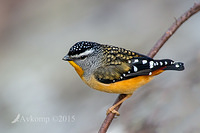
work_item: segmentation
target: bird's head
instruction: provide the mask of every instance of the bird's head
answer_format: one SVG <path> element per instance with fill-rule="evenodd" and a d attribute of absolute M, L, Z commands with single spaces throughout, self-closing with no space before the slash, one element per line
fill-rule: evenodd
<path fill-rule="evenodd" d="M 101 44 L 99 44 L 95 42 L 81 41 L 82 42 L 78 42 L 71 47 L 68 53 L 63 59 L 65 61 L 69 61 L 69 62 L 76 70 L 76 67 L 80 67 L 84 71 L 89 69 L 90 71 L 94 70 L 98 65 L 99 67 L 102 57 L 102 51 Z"/>

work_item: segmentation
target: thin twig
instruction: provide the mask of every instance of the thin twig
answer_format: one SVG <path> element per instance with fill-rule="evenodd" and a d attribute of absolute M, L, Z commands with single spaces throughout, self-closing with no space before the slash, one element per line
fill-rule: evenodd
<path fill-rule="evenodd" d="M 150 51 L 148 54 L 149 57 L 153 58 L 157 53 L 160 49 L 165 43 L 176 31 L 183 23 L 193 15 L 199 11 L 200 11 L 200 3 L 195 3 L 193 7 L 192 7 L 180 17 L 177 19 L 175 19 L 175 21 L 172 25 L 168 30 L 168 31 L 164 33 L 162 37 L 158 40 L 154 46 Z"/>
<path fill-rule="evenodd" d="M 183 23 L 193 15 L 199 11 L 200 11 L 200 3 L 194 3 L 193 7 L 192 7 L 186 12 L 176 20 L 175 21 L 172 25 L 163 35 L 156 43 L 154 46 L 147 55 L 152 58 L 155 56 L 160 49 L 165 43 L 176 31 Z M 106 132 L 110 125 L 115 115 L 116 114 L 110 113 L 109 113 L 102 124 L 99 130 L 99 133 L 106 133 Z M 113 105 L 120 101 L 122 99 L 127 95 L 124 94 L 120 94 L 117 98 Z M 117 109 L 119 109 L 121 105 L 120 105 L 114 109 L 117 111 L 119 110 Z"/>

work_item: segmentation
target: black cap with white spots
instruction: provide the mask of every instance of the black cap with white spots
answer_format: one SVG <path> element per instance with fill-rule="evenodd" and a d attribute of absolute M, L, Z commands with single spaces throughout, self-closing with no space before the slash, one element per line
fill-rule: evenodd
<path fill-rule="evenodd" d="M 85 51 L 90 49 L 99 44 L 96 44 L 98 43 L 85 41 L 81 41 L 79 42 L 78 42 L 71 47 L 68 54 L 69 56 L 72 55 L 77 55 L 81 53 L 85 52 Z"/>

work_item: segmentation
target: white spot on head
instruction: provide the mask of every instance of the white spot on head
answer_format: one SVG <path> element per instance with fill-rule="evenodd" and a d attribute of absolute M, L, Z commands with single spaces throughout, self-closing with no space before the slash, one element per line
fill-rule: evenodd
<path fill-rule="evenodd" d="M 165 65 L 167 65 L 167 61 L 165 61 Z"/>
<path fill-rule="evenodd" d="M 137 60 L 136 58 L 133 63 L 135 63 L 139 62 L 138 58 Z"/>
<path fill-rule="evenodd" d="M 149 75 L 152 75 L 152 72 L 149 72 Z"/>
<path fill-rule="evenodd" d="M 176 64 L 175 66 L 176 68 L 180 67 L 179 64 Z"/>
<path fill-rule="evenodd" d="M 123 76 L 126 76 L 126 74 L 123 74 Z"/>
<path fill-rule="evenodd" d="M 161 67 L 163 64 L 161 61 L 160 63 Z"/>
<path fill-rule="evenodd" d="M 121 79 L 123 79 L 122 75 L 120 78 Z"/>
<path fill-rule="evenodd" d="M 156 65 L 158 65 L 158 62 L 156 62 Z"/>
<path fill-rule="evenodd" d="M 142 64 L 146 64 L 147 62 L 147 60 L 142 60 Z"/>
<path fill-rule="evenodd" d="M 115 82 L 115 80 L 112 81 Z"/>
<path fill-rule="evenodd" d="M 137 72 L 138 70 L 139 69 L 135 66 L 133 66 L 134 70 L 134 72 Z"/>
<path fill-rule="evenodd" d="M 128 63 L 131 63 L 131 60 L 128 60 Z"/>
<path fill-rule="evenodd" d="M 150 61 L 149 64 L 149 68 L 153 68 L 155 66 L 153 64 L 155 63 L 152 61 Z"/>
<path fill-rule="evenodd" d="M 127 72 L 130 73 L 130 71 Z"/>

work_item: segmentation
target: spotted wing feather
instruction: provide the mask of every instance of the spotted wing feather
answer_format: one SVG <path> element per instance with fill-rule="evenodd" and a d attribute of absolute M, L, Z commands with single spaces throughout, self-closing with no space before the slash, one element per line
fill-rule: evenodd
<path fill-rule="evenodd" d="M 150 75 L 151 75 L 153 71 L 160 69 L 164 69 L 163 70 L 169 66 L 170 66 L 175 63 L 173 62 L 175 61 L 173 61 L 169 59 L 157 60 L 153 60 L 153 59 L 146 56 L 142 56 L 144 57 L 140 57 L 132 59 L 132 68 L 130 74 L 127 74 L 125 78 L 131 78 L 139 76 Z"/>
<path fill-rule="evenodd" d="M 98 68 L 96 70 L 94 73 L 95 78 L 101 82 L 107 84 L 116 82 L 136 77 L 138 76 L 151 75 L 153 71 L 160 69 L 167 70 L 176 70 L 178 69 L 175 69 L 174 61 L 173 61 L 169 59 L 158 60 L 154 60 L 151 58 L 141 54 L 136 53 L 132 51 L 126 50 L 122 48 L 118 48 L 113 46 L 104 45 L 104 53 L 106 58 L 104 59 L 104 63 L 105 65 Z M 180 64 L 179 66 L 184 66 Z M 174 66 L 173 69 L 172 68 L 171 66 Z"/>
<path fill-rule="evenodd" d="M 121 48 L 116 47 L 108 45 L 102 45 L 104 54 L 104 57 L 107 57 L 102 61 L 105 61 L 101 64 L 105 64 L 95 70 L 94 75 L 96 79 L 103 83 L 111 83 L 116 82 L 136 76 L 136 75 L 131 76 L 131 73 L 138 73 L 133 70 L 136 68 L 133 68 L 133 60 L 136 58 L 140 58 L 144 57 L 149 58 L 141 54 L 139 54 L 135 52 Z M 138 62 L 137 64 L 139 65 Z"/>

